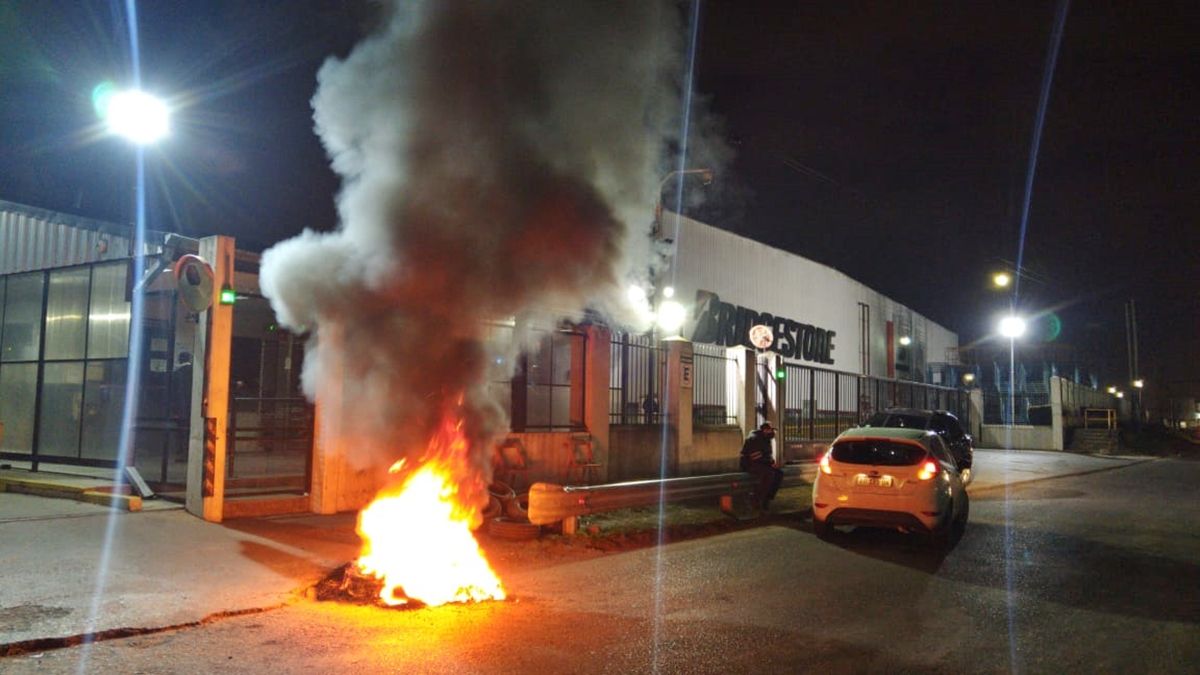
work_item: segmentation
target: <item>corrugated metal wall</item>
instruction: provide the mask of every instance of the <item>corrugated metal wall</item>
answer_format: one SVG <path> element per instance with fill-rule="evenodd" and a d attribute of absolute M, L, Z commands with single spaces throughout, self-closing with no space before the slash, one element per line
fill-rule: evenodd
<path fill-rule="evenodd" d="M 129 229 L 119 225 L 26 206 L 0 200 L 0 275 L 131 257 Z M 146 254 L 157 254 L 161 248 L 155 243 L 148 243 Z M 158 238 L 147 234 L 148 242 L 153 242 Z"/>

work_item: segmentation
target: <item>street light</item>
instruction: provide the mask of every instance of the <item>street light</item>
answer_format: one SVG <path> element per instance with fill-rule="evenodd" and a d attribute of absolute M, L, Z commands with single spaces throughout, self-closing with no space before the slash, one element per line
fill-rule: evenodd
<path fill-rule="evenodd" d="M 123 137 L 139 146 L 145 146 L 159 141 L 169 133 L 170 125 L 170 114 L 166 104 L 161 100 L 140 90 L 128 90 L 121 92 L 113 93 L 103 106 L 100 112 L 110 133 Z"/>
<path fill-rule="evenodd" d="M 1118 391 L 1116 387 L 1114 386 L 1110 386 L 1107 388 L 1107 392 L 1111 395 L 1115 395 Z"/>
<path fill-rule="evenodd" d="M 1014 315 L 1009 315 L 1000 320 L 999 327 L 999 334 L 1012 340 L 1020 337 L 1026 332 L 1026 324 L 1025 320 Z"/>
<path fill-rule="evenodd" d="M 992 277 L 993 286 L 999 289 L 1007 288 L 1010 284 L 1012 280 L 1011 276 L 1005 272 L 997 272 Z"/>
<path fill-rule="evenodd" d="M 660 305 L 657 312 L 656 321 L 657 325 L 669 336 L 676 336 L 686 320 L 687 312 L 683 305 L 676 301 L 672 300 L 665 300 Z"/>
<path fill-rule="evenodd" d="M 708 185 L 713 182 L 715 174 L 713 169 L 703 168 L 670 171 L 661 181 L 656 194 L 656 201 L 654 223 L 656 233 L 661 222 L 662 210 L 662 193 L 665 186 L 670 179 L 676 176 L 683 175 L 701 175 L 704 185 Z"/>
<path fill-rule="evenodd" d="M 1002 318 L 998 327 L 998 332 L 1009 339 L 1010 345 L 1009 412 L 1009 424 L 1010 430 L 1015 421 L 1015 392 L 1016 388 L 1015 373 L 1015 340 L 1023 335 L 1026 329 L 1026 321 L 1015 315 L 1011 314 Z M 1008 442 L 1011 449 L 1011 431 Z"/>
<path fill-rule="evenodd" d="M 1145 383 L 1143 379 L 1137 379 L 1132 382 L 1133 387 L 1140 389 L 1144 387 Z"/>

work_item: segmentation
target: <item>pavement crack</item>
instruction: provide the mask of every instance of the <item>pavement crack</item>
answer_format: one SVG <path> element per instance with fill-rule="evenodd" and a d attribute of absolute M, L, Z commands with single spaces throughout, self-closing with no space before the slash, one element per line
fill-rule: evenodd
<path fill-rule="evenodd" d="M 111 640 L 122 639 L 206 626 L 227 619 L 264 613 L 284 608 L 295 603 L 296 598 L 273 606 L 222 611 L 207 615 L 198 620 L 157 627 L 122 627 L 76 634 L 68 636 L 48 638 L 37 638 L 0 644 L 0 658 L 17 656 L 96 643 Z"/>

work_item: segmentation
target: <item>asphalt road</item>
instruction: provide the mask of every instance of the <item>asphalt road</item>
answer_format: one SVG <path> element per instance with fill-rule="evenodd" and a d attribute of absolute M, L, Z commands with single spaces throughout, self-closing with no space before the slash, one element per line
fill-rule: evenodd
<path fill-rule="evenodd" d="M 1196 672 L 1200 652 L 1200 463 L 1162 460 L 1096 473 L 974 493 L 968 533 L 944 558 L 900 533 L 861 530 L 840 534 L 832 544 L 817 541 L 805 522 L 783 518 L 761 527 L 668 545 L 501 570 L 514 601 L 404 612 L 302 600 L 284 609 L 215 621 L 205 625 L 0 660 L 3 672 L 124 672 L 128 673 L 307 672 L 587 673 L 600 672 L 772 673 L 777 672 Z"/>

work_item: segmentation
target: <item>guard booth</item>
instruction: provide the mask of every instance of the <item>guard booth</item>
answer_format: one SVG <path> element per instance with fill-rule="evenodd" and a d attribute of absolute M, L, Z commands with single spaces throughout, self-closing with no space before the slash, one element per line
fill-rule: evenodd
<path fill-rule="evenodd" d="M 186 502 L 189 511 L 215 522 L 235 515 L 308 509 L 303 497 L 309 488 L 314 413 L 298 389 L 303 356 L 302 339 L 279 328 L 258 287 L 258 255 L 237 249 L 233 238 L 216 236 L 198 240 L 164 232 L 146 231 L 144 248 L 135 251 L 133 234 L 127 226 L 0 201 L 0 387 L 1 459 L 18 469 L 112 477 L 118 466 L 132 468 L 159 497 Z M 126 430 L 125 412 L 129 373 L 137 372 L 137 405 Z M 133 322 L 133 298 L 142 298 L 141 322 Z M 180 259 L 193 260 L 192 274 L 181 274 Z"/>

